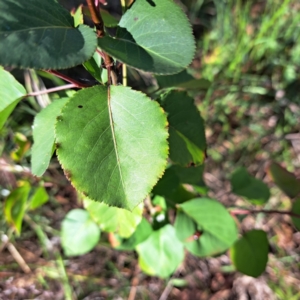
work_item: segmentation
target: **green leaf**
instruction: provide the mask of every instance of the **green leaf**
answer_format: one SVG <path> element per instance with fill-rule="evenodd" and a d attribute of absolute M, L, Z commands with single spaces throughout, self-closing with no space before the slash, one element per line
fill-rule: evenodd
<path fill-rule="evenodd" d="M 300 215 L 300 198 L 296 199 L 293 203 L 291 212 Z M 296 229 L 300 231 L 300 218 L 298 217 L 292 217 L 294 216 L 291 217 L 294 225 L 295 225 Z"/>
<path fill-rule="evenodd" d="M 152 232 L 153 231 L 151 226 L 147 220 L 143 218 L 142 218 L 141 222 L 138 225 L 136 229 L 132 235 L 128 238 L 123 240 L 120 246 L 117 247 L 117 249 L 122 250 L 134 250 L 138 244 L 142 243 L 144 241 L 149 237 Z"/>
<path fill-rule="evenodd" d="M 88 198 L 114 206 L 131 210 L 143 201 L 164 171 L 168 154 L 166 118 L 158 103 L 151 100 L 141 93 L 122 86 L 111 86 L 108 96 L 106 87 L 96 86 L 77 92 L 64 107 L 56 125 L 56 138 L 59 146 L 57 150 L 58 157 L 67 176 L 75 187 Z"/>
<path fill-rule="evenodd" d="M 97 80 L 103 84 L 105 84 L 107 81 L 107 70 L 102 68 L 101 63 L 102 65 L 102 60 L 100 55 L 99 55 L 96 51 L 93 56 L 87 61 L 84 63 L 83 64 L 83 65 L 88 72 Z"/>
<path fill-rule="evenodd" d="M 153 0 L 149 1 L 141 0 L 136 0 L 123 16 L 119 23 L 119 29 L 116 39 L 108 36 L 98 39 L 98 46 L 117 59 L 135 68 L 158 74 L 170 74 L 177 73 L 181 71 L 190 64 L 193 58 L 195 49 L 195 44 L 190 24 L 186 16 L 181 9 L 172 0 Z"/>
<path fill-rule="evenodd" d="M 204 128 L 204 123 L 197 108 L 194 103 L 194 100 L 184 92 L 171 91 L 171 92 L 165 94 L 161 100 L 161 104 L 168 116 L 169 130 L 170 157 L 173 162 L 185 166 L 202 164 L 205 158 L 206 142 Z"/>
<path fill-rule="evenodd" d="M 39 207 L 45 203 L 49 200 L 49 197 L 44 187 L 43 186 L 39 186 L 41 187 L 36 188 L 33 195 L 32 196 L 29 201 L 29 209 L 33 210 Z"/>
<path fill-rule="evenodd" d="M 171 166 L 171 169 L 175 172 L 179 179 L 181 183 L 189 184 L 198 186 L 205 187 L 205 184 L 203 180 L 204 164 L 203 164 L 199 166 L 183 167 L 179 165 L 175 165 Z"/>
<path fill-rule="evenodd" d="M 93 220 L 87 211 L 80 209 L 73 209 L 67 214 L 62 222 L 61 235 L 61 240 L 64 251 L 67 256 L 73 256 L 85 254 L 91 250 L 96 246 L 99 241 L 100 237 L 100 231 L 99 227 Z"/>
<path fill-rule="evenodd" d="M 294 198 L 300 195 L 300 179 L 296 178 L 294 174 L 289 172 L 278 164 L 274 162 L 272 162 L 268 168 L 267 171 L 268 174 L 274 182 L 285 194 L 291 198 Z"/>
<path fill-rule="evenodd" d="M 165 278 L 171 275 L 177 268 L 182 261 L 184 257 L 183 245 L 178 239 L 175 232 L 174 227 L 169 224 L 156 231 L 152 232 L 152 233 L 147 240 L 137 246 L 136 249 L 139 255 L 139 264 L 142 270 L 146 273 L 153 276 L 158 276 L 162 278 Z"/>
<path fill-rule="evenodd" d="M 83 5 L 79 5 L 77 9 L 72 12 L 71 13 L 72 16 L 74 20 L 74 27 L 76 27 L 82 24 L 84 24 L 83 7 Z"/>
<path fill-rule="evenodd" d="M 23 217 L 26 209 L 26 204 L 30 189 L 30 184 L 26 183 L 21 187 L 17 188 L 11 192 L 11 193 L 8 197 L 5 202 L 4 209 L 4 215 L 6 220 L 8 224 L 12 226 L 19 235 L 21 233 Z"/>
<path fill-rule="evenodd" d="M 141 222 L 143 209 L 143 205 L 141 204 L 135 208 L 132 212 L 122 209 L 115 207 L 110 207 L 102 203 L 97 202 L 87 199 L 84 200 L 86 210 L 87 209 L 95 221 L 100 227 L 102 231 L 111 232 L 116 232 L 122 237 L 126 238 L 130 236 L 135 230 L 138 224 Z"/>
<path fill-rule="evenodd" d="M 192 76 L 192 75 L 188 74 L 187 70 L 183 70 L 183 71 L 177 74 L 165 76 L 161 76 L 157 75 L 155 77 L 159 86 L 161 89 L 174 87 L 186 89 L 205 90 L 209 88 L 211 84 L 208 80 L 204 79 L 197 79 Z"/>
<path fill-rule="evenodd" d="M 231 259 L 235 266 L 237 270 L 249 276 L 256 277 L 260 276 L 264 271 L 266 267 L 268 260 L 268 254 L 269 246 L 267 236 L 265 232 L 261 230 L 252 230 L 245 233 L 242 238 L 237 241 L 230 249 L 230 255 Z"/>
<path fill-rule="evenodd" d="M 191 218 L 191 220 L 181 215 L 181 220 L 177 221 L 177 228 L 182 226 L 188 228 L 185 238 L 192 236 L 195 232 L 194 229 L 200 232 L 201 234 L 198 240 L 193 242 L 185 241 L 191 243 L 191 244 L 188 248 L 193 254 L 201 257 L 215 255 L 223 252 L 229 248 L 234 243 L 237 238 L 237 229 L 234 220 L 222 204 L 215 200 L 206 198 L 196 198 L 196 199 L 180 204 L 179 207 L 183 210 L 185 214 Z M 193 228 L 196 224 L 197 228 Z"/>
<path fill-rule="evenodd" d="M 97 44 L 97 40 L 96 33 L 90 28 L 84 25 L 80 25 L 76 28 L 73 27 L 73 19 L 68 11 L 63 8 L 55 0 L 29 0 L 25 1 L 11 0 L 0 0 L 0 64 L 7 66 L 12 66 L 24 68 L 49 69 L 60 69 L 72 67 L 82 63 L 91 57 L 95 51 Z"/>
<path fill-rule="evenodd" d="M 31 159 L 31 165 L 32 173 L 37 176 L 42 176 L 48 167 L 50 162 L 51 157 L 54 151 L 55 133 L 55 124 L 57 116 L 59 115 L 62 108 L 67 102 L 68 98 L 63 98 L 53 102 L 36 115 L 33 126 L 33 137 L 34 143 L 32 148 Z"/>
<path fill-rule="evenodd" d="M 26 91 L 24 87 L 8 72 L 6 71 L 0 66 L 0 130 L 15 107 L 22 98 L 22 97 L 26 95 Z"/>
<path fill-rule="evenodd" d="M 239 168 L 233 173 L 231 178 L 232 192 L 238 195 L 246 198 L 247 200 L 256 205 L 261 205 L 265 203 L 269 200 L 270 196 L 270 191 L 268 187 L 265 183 L 260 180 L 255 178 L 249 174 L 244 167 Z"/>

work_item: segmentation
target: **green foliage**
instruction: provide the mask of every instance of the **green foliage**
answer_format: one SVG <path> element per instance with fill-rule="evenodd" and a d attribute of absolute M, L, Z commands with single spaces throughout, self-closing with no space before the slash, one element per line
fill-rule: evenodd
<path fill-rule="evenodd" d="M 172 91 L 162 96 L 161 104 L 168 116 L 169 128 L 170 159 L 174 162 L 183 166 L 198 165 L 202 164 L 205 157 L 206 143 L 204 129 L 204 124 L 203 120 L 199 114 L 199 112 L 194 103 L 193 99 L 183 92 Z"/>
<path fill-rule="evenodd" d="M 300 193 L 300 179 L 296 178 L 294 174 L 289 172 L 278 164 L 274 162 L 272 162 L 268 168 L 268 172 L 270 176 L 276 185 L 291 198 L 297 197 Z"/>
<path fill-rule="evenodd" d="M 293 203 L 291 212 L 295 214 L 296 214 L 300 215 L 300 198 L 297 198 Z M 292 220 L 294 224 L 298 231 L 299 230 L 300 232 L 300 218 L 298 217 L 293 217 L 292 215 Z"/>
<path fill-rule="evenodd" d="M 231 259 L 235 266 L 237 270 L 245 274 L 250 276 L 257 277 L 261 275 L 264 271 L 268 260 L 268 256 L 269 246 L 267 236 L 265 232 L 261 230 L 252 230 L 245 233 L 241 239 L 240 239 L 231 247 L 230 252 Z"/>
<path fill-rule="evenodd" d="M 110 207 L 103 203 L 99 203 L 88 199 L 84 199 L 85 207 L 90 214 L 94 220 L 100 227 L 102 231 L 111 232 L 117 232 L 120 237 L 127 238 L 133 234 L 138 224 L 141 222 L 142 218 L 143 205 L 139 205 L 131 212 L 127 210 L 122 209 L 115 207 Z"/>
<path fill-rule="evenodd" d="M 139 255 L 139 264 L 142 270 L 148 274 L 155 275 L 165 278 L 175 271 L 183 259 L 184 256 L 183 245 L 178 239 L 176 235 L 175 230 L 171 225 L 167 225 L 157 230 L 152 232 L 148 238 L 143 242 L 138 245 L 136 249 Z"/>
<path fill-rule="evenodd" d="M 100 236 L 100 230 L 99 226 L 95 223 L 87 211 L 80 209 L 74 209 L 69 212 L 65 217 L 62 223 L 61 240 L 64 251 L 67 256 L 72 256 L 81 255 L 86 253 L 90 251 L 98 243 Z"/>
<path fill-rule="evenodd" d="M 285 49 L 266 34 L 273 25 L 278 32 L 282 27 L 280 19 L 286 12 L 288 0 L 284 2 L 269 20 L 262 24 L 253 41 L 240 34 L 246 30 L 245 14 L 251 10 L 249 4 L 239 5 L 235 20 L 218 17 L 228 10 L 227 18 L 232 12 L 231 2 L 227 5 L 216 2 L 218 28 L 223 28 L 223 22 L 234 30 L 206 34 L 199 42 L 202 47 L 201 78 L 192 76 L 186 68 L 191 62 L 195 51 L 195 43 L 188 19 L 179 6 L 170 0 L 136 0 L 118 21 L 107 12 L 100 9 L 105 27 L 95 24 L 98 37 L 93 29 L 83 24 L 83 16 L 92 17 L 92 13 L 79 6 L 73 17 L 54 0 L 30 1 L 2 0 L 0 4 L 0 63 L 4 66 L 55 70 L 81 64 L 96 79 L 97 85 L 67 93 L 68 98 L 63 98 L 59 91 L 50 98 L 50 104 L 41 111 L 33 98 L 29 97 L 26 110 L 35 116 L 33 127 L 34 143 L 31 152 L 31 172 L 37 176 L 42 176 L 48 167 L 55 150 L 66 176 L 82 197 L 85 209 L 72 209 L 62 222 L 61 241 L 66 256 L 83 255 L 99 244 L 101 231 L 110 233 L 117 240 L 114 245 L 117 249 L 138 251 L 140 268 L 147 274 L 167 278 L 175 271 L 184 259 L 184 248 L 195 256 L 204 257 L 218 255 L 229 249 L 232 261 L 237 270 L 251 276 L 257 277 L 265 270 L 268 258 L 268 242 L 266 233 L 260 230 L 247 231 L 238 241 L 238 218 L 234 219 L 222 203 L 207 197 L 208 189 L 203 179 L 207 146 L 203 116 L 208 124 L 220 123 L 222 128 L 219 134 L 226 147 L 233 144 L 228 138 L 234 128 L 234 118 L 245 125 L 260 143 L 265 131 L 255 123 L 255 116 L 245 116 L 246 111 L 254 103 L 258 112 L 260 107 L 256 98 L 269 93 L 268 88 L 239 72 L 246 56 L 257 62 L 267 55 L 268 64 L 278 71 L 269 76 L 273 81 L 279 71 L 268 54 L 270 49 Z M 36 209 L 48 201 L 49 197 L 43 185 L 30 179 L 12 191 L 5 201 L 4 213 L 7 223 L 19 234 L 27 211 Z M 269 186 L 254 177 L 244 167 L 236 170 L 231 176 L 232 192 L 248 200 L 251 205 L 266 205 L 270 197 Z M 11 74 L 0 67 L 0 129 L 18 103 L 27 93 Z M 275 184 L 293 199 L 291 212 L 294 225 L 299 231 L 299 180 L 275 162 L 267 170 Z M 120 61 L 128 64 L 129 73 L 136 74 L 130 67 L 155 74 L 158 90 L 148 85 L 146 94 L 121 85 L 117 82 L 125 73 L 121 74 Z M 31 140 L 22 133 L 16 133 L 13 140 L 19 148 L 11 151 L 11 158 L 20 163 L 26 159 Z M 294 81 L 293 64 L 298 62 L 299 51 L 293 47 L 293 61 L 285 76 Z M 241 38 L 235 48 L 241 55 L 232 56 L 232 44 L 226 45 L 237 32 Z M 200 17 L 196 8 L 202 5 L 185 1 L 186 5 L 192 5 L 195 10 L 190 16 L 193 21 Z M 198 100 L 203 90 L 207 92 L 203 102 L 197 107 L 193 98 Z M 221 162 L 224 153 L 208 149 L 208 157 L 212 152 Z M 255 95 L 250 101 L 237 102 L 238 96 Z M 209 115 L 207 107 L 210 98 L 214 100 L 213 115 Z M 256 153 L 261 145 L 244 142 Z M 116 36 L 110 36 L 106 27 L 116 27 Z M 290 125 L 295 123 L 288 110 L 284 110 Z M 248 84 L 240 87 L 237 81 L 240 77 Z M 73 83 L 73 79 L 64 74 L 55 73 Z M 288 32 L 285 37 L 294 41 L 293 32 Z M 243 141 L 235 149 L 242 150 Z M 281 106 L 276 104 L 275 110 L 281 111 Z M 57 83 L 52 75 L 47 78 Z M 238 164 L 243 165 L 242 156 Z"/>
<path fill-rule="evenodd" d="M 140 0 L 136 0 L 120 20 L 117 35 L 115 38 L 107 36 L 98 40 L 99 47 L 117 59 L 133 67 L 141 70 L 158 74 L 168 74 L 177 73 L 181 71 L 191 63 L 194 54 L 195 44 L 190 24 L 182 11 L 173 1 L 167 0 L 154 0 L 148 1 Z M 162 27 L 164 30 L 157 30 Z"/>
<path fill-rule="evenodd" d="M 36 116 L 33 125 L 33 135 L 34 143 L 32 148 L 31 161 L 31 169 L 33 174 L 37 176 L 42 176 L 48 167 L 52 155 L 54 151 L 55 133 L 55 124 L 57 116 L 60 114 L 61 109 L 67 102 L 68 98 L 62 98 L 58 100 L 53 102 L 39 113 Z"/>
<path fill-rule="evenodd" d="M 235 222 L 223 205 L 216 200 L 205 198 L 198 198 L 184 203 L 179 206 L 183 211 L 185 213 L 178 214 L 176 220 L 175 224 L 180 240 L 183 241 L 187 249 L 193 254 L 201 257 L 219 254 L 228 249 L 235 241 L 237 237 L 237 230 Z M 199 237 L 193 240 L 193 236 L 199 233 Z"/>
<path fill-rule="evenodd" d="M 13 227 L 15 231 L 19 234 L 21 233 L 23 217 L 25 213 L 26 209 L 26 204 L 27 200 L 30 190 L 30 186 L 27 182 L 24 185 L 14 190 L 7 198 L 5 202 L 4 210 L 4 214 L 7 222 Z"/>
<path fill-rule="evenodd" d="M 232 192 L 236 194 L 245 198 L 252 203 L 257 205 L 261 205 L 265 203 L 269 200 L 270 196 L 270 192 L 268 186 L 263 182 L 253 177 L 249 174 L 245 168 L 240 168 L 234 172 L 231 178 Z"/>
<path fill-rule="evenodd" d="M 60 69 L 72 67 L 83 62 L 92 56 L 96 48 L 96 36 L 92 29 L 84 25 L 74 28 L 73 25 L 73 19 L 68 11 L 62 8 L 58 3 L 53 0 L 29 0 L 25 2 L 21 2 L 14 0 L 4 0 L 0 2 L 0 64 L 7 66 L 15 66 L 25 68 L 48 69 Z"/>
<path fill-rule="evenodd" d="M 158 75 L 154 77 L 156 78 L 159 88 L 164 89 L 174 87 L 194 90 L 194 89 L 198 90 L 202 90 L 202 89 L 206 90 L 210 87 L 210 83 L 208 80 L 204 79 L 197 79 L 195 78 L 191 75 L 187 73 L 187 69 L 177 74 L 166 76 L 162 76 Z"/>
<path fill-rule="evenodd" d="M 0 66 L 0 129 L 2 128 L 5 122 L 18 103 L 26 93 L 26 91 L 22 85 L 16 81 L 14 77 L 8 72 L 6 71 Z"/>
<path fill-rule="evenodd" d="M 57 153 L 66 175 L 77 189 L 87 197 L 111 205 L 131 210 L 139 204 L 146 196 L 164 171 L 168 150 L 167 142 L 166 119 L 160 107 L 144 95 L 126 87 L 114 86 L 108 88 L 98 86 L 80 91 L 68 101 L 58 119 L 56 127 L 56 141 L 58 146 Z"/>

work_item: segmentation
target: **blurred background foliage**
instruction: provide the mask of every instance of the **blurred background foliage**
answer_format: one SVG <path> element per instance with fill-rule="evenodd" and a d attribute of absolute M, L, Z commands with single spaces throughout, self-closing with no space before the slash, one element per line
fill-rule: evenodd
<path fill-rule="evenodd" d="M 197 42 L 196 56 L 188 71 L 193 77 L 208 79 L 212 83 L 207 91 L 190 91 L 206 123 L 206 134 L 208 142 L 208 157 L 206 164 L 204 178 L 211 191 L 212 195 L 226 204 L 232 203 L 227 191 L 229 177 L 235 169 L 241 166 L 246 167 L 251 174 L 270 183 L 264 170 L 271 159 L 281 163 L 289 170 L 300 176 L 300 4 L 298 0 L 182 0 L 178 2 L 190 19 Z M 116 252 L 107 248 L 108 240 L 103 241 L 104 248 L 97 248 L 80 262 L 78 257 L 64 262 L 60 254 L 57 238 L 60 222 L 68 211 L 81 205 L 74 191 L 63 176 L 55 157 L 43 179 L 39 180 L 30 174 L 30 147 L 32 143 L 32 124 L 34 116 L 53 99 L 71 95 L 73 91 L 62 91 L 54 94 L 31 97 L 21 101 L 0 133 L 0 191 L 1 207 L 10 191 L 29 182 L 32 187 L 46 186 L 50 201 L 33 212 L 26 214 L 21 237 L 14 236 L 1 213 L 0 220 L 0 231 L 21 249 L 28 247 L 32 252 L 39 253 L 38 261 L 33 259 L 31 265 L 39 268 L 39 284 L 44 291 L 49 291 L 49 299 L 82 299 L 97 299 L 86 297 L 99 287 L 99 282 L 106 287 L 101 290 L 107 299 L 117 299 L 116 295 L 127 298 L 135 273 L 135 254 Z M 264 227 L 274 243 L 270 246 L 277 259 L 272 254 L 266 274 L 266 280 L 278 299 L 299 299 L 300 272 L 299 263 L 300 233 L 294 233 L 288 222 L 276 227 L 278 221 L 275 217 Z M 202 270 L 199 299 L 224 299 L 213 295 L 235 286 L 234 276 L 218 261 L 221 273 L 212 271 L 215 258 L 195 263 Z M 61 80 L 45 72 L 29 70 L 25 71 L 13 69 L 12 74 L 24 84 L 29 92 L 44 89 L 60 84 Z M 140 281 L 145 288 L 141 288 L 140 299 L 158 299 L 170 282 L 145 277 Z M 155 81 L 153 77 L 129 68 L 128 73 L 129 85 L 140 88 L 151 95 Z M 81 66 L 64 72 L 78 80 L 87 81 L 90 77 Z M 1 272 L 11 272 L 19 268 L 14 261 L 3 256 L 0 260 Z M 288 202 L 273 186 L 273 203 L 277 208 L 288 209 Z M 179 294 L 189 284 L 177 281 L 178 289 L 174 289 L 170 299 L 188 299 L 189 289 L 183 294 Z M 119 19 L 122 10 L 119 1 L 109 1 L 104 8 Z M 108 257 L 106 262 L 99 262 L 95 276 L 85 275 L 94 263 L 95 255 Z M 85 1 L 59 0 L 69 11 Z M 194 257 L 187 261 L 186 274 L 193 271 Z M 72 274 L 75 268 L 82 269 L 82 276 Z M 53 279 L 52 284 L 44 280 L 45 276 Z M 259 225 L 260 216 L 252 222 Z M 62 294 L 51 294 L 51 289 Z M 211 274 L 206 276 L 204 270 Z M 42 299 L 48 299 L 45 294 Z"/>

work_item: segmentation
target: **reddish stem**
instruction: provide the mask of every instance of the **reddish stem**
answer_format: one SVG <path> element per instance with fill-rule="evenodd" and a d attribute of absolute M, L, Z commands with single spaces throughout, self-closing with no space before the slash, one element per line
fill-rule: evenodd
<path fill-rule="evenodd" d="M 73 87 L 82 88 L 91 87 L 92 85 L 85 84 L 75 80 L 64 74 L 58 72 L 54 70 L 45 70 L 45 72 L 52 74 L 64 80 L 73 84 L 75 86 Z"/>

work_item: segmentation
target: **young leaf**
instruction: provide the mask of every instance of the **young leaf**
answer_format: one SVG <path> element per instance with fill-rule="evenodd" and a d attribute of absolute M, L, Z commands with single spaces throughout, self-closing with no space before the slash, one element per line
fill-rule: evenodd
<path fill-rule="evenodd" d="M 15 107 L 22 98 L 26 94 L 26 90 L 25 89 L 10 73 L 6 71 L 0 65 L 0 129 L 2 128 L 5 122 Z"/>
<path fill-rule="evenodd" d="M 178 239 L 175 232 L 174 227 L 169 224 L 156 231 L 153 231 L 149 238 L 142 243 L 137 246 L 136 249 L 139 255 L 139 264 L 142 270 L 146 273 L 153 276 L 155 275 L 160 277 L 165 278 L 171 275 L 177 268 L 182 261 L 184 257 L 183 245 Z"/>
<path fill-rule="evenodd" d="M 26 204 L 30 189 L 30 185 L 26 182 L 23 186 L 13 190 L 6 200 L 5 202 L 4 209 L 4 215 L 7 222 L 9 224 L 16 230 L 17 234 L 20 234 L 21 232 L 23 218 L 26 208 Z"/>
<path fill-rule="evenodd" d="M 300 215 L 300 198 L 297 199 L 293 202 L 292 209 L 291 211 L 296 214 Z M 300 231 L 300 218 L 298 217 L 292 217 L 294 216 L 291 217 L 294 225 L 295 225 L 296 229 Z"/>
<path fill-rule="evenodd" d="M 241 167 L 234 172 L 231 178 L 232 192 L 238 195 L 246 198 L 247 200 L 256 205 L 261 205 L 265 203 L 269 200 L 270 196 L 270 191 L 268 187 L 265 183 L 260 180 L 255 178 L 249 174 L 245 168 Z"/>
<path fill-rule="evenodd" d="M 260 276 L 266 268 L 268 257 L 269 248 L 267 236 L 265 232 L 261 230 L 252 230 L 245 233 L 242 238 L 235 242 L 235 244 L 231 247 L 230 251 L 230 255 L 231 259 L 235 266 L 237 270 L 249 276 L 256 277 Z"/>
<path fill-rule="evenodd" d="M 168 154 L 167 135 L 166 127 L 167 123 L 166 117 L 156 101 L 152 101 L 143 94 L 122 86 L 113 86 L 109 88 L 98 86 L 77 92 L 64 107 L 56 125 L 56 139 L 59 146 L 57 151 L 58 156 L 66 175 L 77 189 L 89 198 L 110 205 L 131 210 L 143 201 L 164 171 Z"/>
<path fill-rule="evenodd" d="M 37 188 L 32 196 L 29 201 L 29 209 L 33 210 L 39 207 L 48 201 L 49 197 L 44 187 L 42 186 L 41 186 Z"/>
<path fill-rule="evenodd" d="M 110 207 L 103 203 L 96 202 L 88 199 L 84 199 L 85 207 L 95 221 L 100 227 L 102 231 L 111 232 L 117 232 L 121 237 L 128 238 L 135 230 L 138 225 L 141 221 L 142 217 L 143 207 L 141 204 L 135 208 L 132 212 L 122 209 L 115 207 Z"/>
<path fill-rule="evenodd" d="M 168 116 L 169 126 L 169 131 L 170 157 L 173 162 L 184 166 L 188 166 L 192 164 L 197 165 L 203 164 L 205 157 L 206 142 L 204 128 L 204 123 L 197 108 L 194 104 L 194 100 L 184 92 L 171 91 L 171 92 L 165 94 L 161 100 L 161 104 Z"/>
<path fill-rule="evenodd" d="M 53 102 L 36 115 L 33 126 L 33 137 L 34 143 L 32 148 L 31 161 L 31 165 L 32 173 L 37 176 L 42 176 L 48 167 L 50 160 L 54 150 L 55 132 L 55 124 L 57 116 L 60 114 L 61 109 L 67 102 L 68 98 L 63 98 Z"/>
<path fill-rule="evenodd" d="M 152 232 L 153 231 L 151 226 L 146 219 L 142 218 L 141 222 L 139 224 L 133 234 L 128 238 L 123 240 L 120 246 L 117 247 L 117 249 L 122 250 L 134 250 L 138 244 L 142 243 L 144 241 L 149 237 Z"/>
<path fill-rule="evenodd" d="M 194 55 L 195 48 L 195 44 L 190 25 L 186 16 L 180 8 L 172 0 L 153 0 L 149 1 L 141 0 L 136 0 L 123 16 L 119 23 L 119 30 L 116 39 L 108 36 L 98 39 L 98 46 L 117 59 L 135 68 L 150 72 L 157 74 L 167 74 L 178 73 L 190 64 Z"/>
<path fill-rule="evenodd" d="M 272 162 L 268 168 L 267 173 L 268 171 L 268 174 L 277 186 L 287 195 L 291 198 L 295 198 L 296 196 L 300 195 L 300 179 L 295 176 L 294 174 L 289 172 L 278 164 L 274 162 Z"/>
<path fill-rule="evenodd" d="M 89 27 L 84 25 L 80 25 L 76 28 L 73 27 L 73 19 L 68 11 L 63 8 L 55 0 L 29 0 L 25 1 L 11 0 L 0 0 L 0 64 L 7 66 L 13 66 L 25 68 L 48 69 L 59 69 L 72 67 L 82 63 L 92 56 L 95 51 L 97 44 L 97 38 L 95 32 Z"/>
<path fill-rule="evenodd" d="M 99 227 L 93 220 L 87 211 L 80 209 L 73 209 L 67 214 L 62 222 L 61 236 L 62 246 L 66 255 L 71 256 L 81 255 L 86 253 L 93 249 L 97 244 L 100 238 L 100 231 Z"/>
<path fill-rule="evenodd" d="M 183 70 L 183 71 L 177 74 L 166 76 L 162 76 L 156 75 L 155 77 L 159 86 L 161 89 L 174 87 L 186 89 L 201 90 L 207 90 L 210 86 L 211 83 L 208 80 L 204 79 L 197 79 L 195 78 L 191 75 L 187 73 L 187 70 Z"/>
<path fill-rule="evenodd" d="M 179 205 L 186 215 L 190 217 L 197 225 L 197 229 L 201 234 L 196 242 L 188 248 L 193 254 L 202 257 L 217 254 L 223 252 L 231 246 L 235 241 L 237 237 L 237 229 L 234 220 L 222 204 L 215 200 L 206 198 L 197 198 Z M 190 220 L 182 218 L 183 225 L 191 229 L 193 225 Z M 189 224 L 184 224 L 185 222 L 189 222 Z"/>

